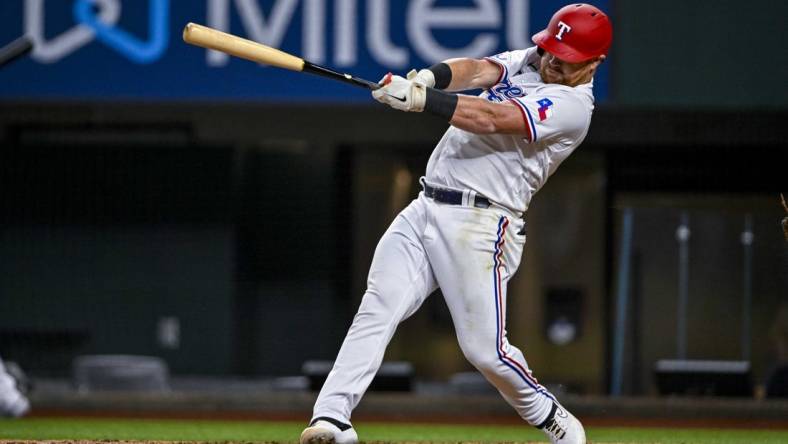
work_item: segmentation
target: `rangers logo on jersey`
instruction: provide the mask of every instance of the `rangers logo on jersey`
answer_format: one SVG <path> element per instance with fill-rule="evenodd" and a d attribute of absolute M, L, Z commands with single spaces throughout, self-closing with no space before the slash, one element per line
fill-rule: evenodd
<path fill-rule="evenodd" d="M 502 102 L 508 99 L 520 97 L 525 95 L 524 91 L 521 87 L 513 85 L 509 79 L 504 79 L 504 81 L 489 89 L 487 98 L 489 101 Z"/>
<path fill-rule="evenodd" d="M 553 115 L 552 107 L 554 102 L 546 98 L 544 98 L 537 101 L 537 104 L 541 106 L 538 108 L 539 120 L 543 121 L 547 119 Z"/>

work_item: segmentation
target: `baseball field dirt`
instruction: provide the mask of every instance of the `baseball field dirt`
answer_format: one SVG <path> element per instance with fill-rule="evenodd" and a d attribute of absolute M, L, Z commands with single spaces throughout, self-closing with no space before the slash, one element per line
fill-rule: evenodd
<path fill-rule="evenodd" d="M 176 442 L 203 443 L 295 443 L 304 425 L 301 421 L 245 421 L 72 418 L 29 418 L 18 420 L 0 420 L 0 444 L 15 442 L 85 443 L 134 442 L 152 444 Z M 509 425 L 412 424 L 406 423 L 359 422 L 355 425 L 364 443 L 380 443 L 545 443 L 544 437 L 540 432 L 528 427 Z M 775 444 L 788 442 L 788 429 L 755 429 L 663 427 L 588 427 L 589 443 L 624 444 L 654 443 L 671 444 Z"/>

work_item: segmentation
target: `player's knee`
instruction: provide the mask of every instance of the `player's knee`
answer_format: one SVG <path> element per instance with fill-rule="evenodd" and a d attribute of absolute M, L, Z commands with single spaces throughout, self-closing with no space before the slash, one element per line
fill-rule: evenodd
<path fill-rule="evenodd" d="M 461 348 L 466 359 L 477 369 L 484 374 L 495 372 L 499 362 L 498 356 L 494 348 L 486 347 L 482 347 L 472 344 L 463 344 Z"/>

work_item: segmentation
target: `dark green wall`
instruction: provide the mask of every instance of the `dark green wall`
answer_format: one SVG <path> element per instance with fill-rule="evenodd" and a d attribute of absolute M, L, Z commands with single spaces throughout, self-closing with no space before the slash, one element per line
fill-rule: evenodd
<path fill-rule="evenodd" d="M 339 246 L 346 244 L 350 227 L 342 221 L 347 198 L 334 184 L 334 151 L 296 143 L 241 144 L 237 147 L 136 145 L 122 138 L 98 143 L 90 137 L 69 141 L 60 134 L 49 143 L 11 136 L 14 141 L 0 144 L 0 348 L 3 358 L 17 360 L 33 374 L 65 375 L 76 356 L 88 354 L 138 354 L 164 357 L 175 374 L 297 374 L 304 359 L 332 359 L 350 320 L 344 297 L 337 297 L 345 284 L 341 271 L 348 259 Z M 159 339 L 158 326 L 163 318 L 176 318 L 180 326 L 180 346 L 170 348 Z"/>
<path fill-rule="evenodd" d="M 788 2 L 780 0 L 709 0 L 695 1 L 681 0 L 635 1 L 617 0 L 615 4 L 615 26 L 614 49 L 611 55 L 613 93 L 616 105 L 702 108 L 713 107 L 758 108 L 788 108 L 788 63 L 785 20 L 788 15 Z"/>
<path fill-rule="evenodd" d="M 121 141 L 106 144 L 74 144 L 62 141 L 48 145 L 28 145 L 24 143 L 0 144 L 0 337 L 0 349 L 5 357 L 19 360 L 29 371 L 59 374 L 69 370 L 73 357 L 84 354 L 144 354 L 164 357 L 174 372 L 212 374 L 230 371 L 232 298 L 234 293 L 235 253 L 235 232 L 231 220 L 231 151 L 213 148 L 184 148 L 153 146 L 117 146 Z M 180 342 L 177 348 L 166 347 L 159 341 L 157 327 L 161 318 L 176 317 L 180 326 Z"/>
<path fill-rule="evenodd" d="M 62 374 L 70 369 L 73 358 L 85 354 L 136 354 L 162 356 L 174 372 L 192 374 L 220 374 L 230 371 L 232 273 L 233 269 L 233 233 L 229 226 L 186 227 L 182 226 L 93 227 L 52 225 L 7 227 L 0 231 L 0 322 L 4 357 L 16 359 L 34 374 Z M 157 324 L 164 317 L 176 317 L 180 326 L 180 339 L 178 348 L 166 348 L 158 341 Z"/>

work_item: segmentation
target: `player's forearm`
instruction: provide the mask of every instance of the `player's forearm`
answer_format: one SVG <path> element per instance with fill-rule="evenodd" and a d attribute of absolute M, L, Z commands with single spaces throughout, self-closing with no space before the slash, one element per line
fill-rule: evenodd
<path fill-rule="evenodd" d="M 500 74 L 499 67 L 488 61 L 483 59 L 458 58 L 447 60 L 443 62 L 451 68 L 451 80 L 446 89 L 448 91 L 463 91 L 473 89 L 487 88 L 495 84 Z"/>
<path fill-rule="evenodd" d="M 523 121 L 518 109 L 510 103 L 494 103 L 481 98 L 463 95 L 458 95 L 458 102 L 449 123 L 456 127 L 477 134 L 525 134 L 525 129 Z"/>

